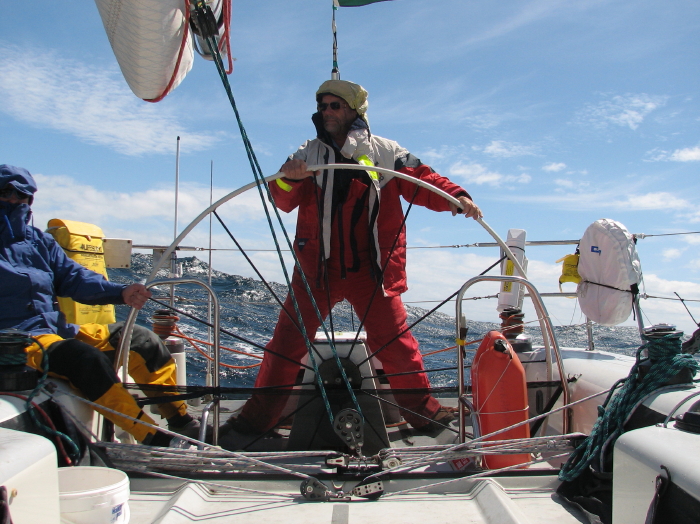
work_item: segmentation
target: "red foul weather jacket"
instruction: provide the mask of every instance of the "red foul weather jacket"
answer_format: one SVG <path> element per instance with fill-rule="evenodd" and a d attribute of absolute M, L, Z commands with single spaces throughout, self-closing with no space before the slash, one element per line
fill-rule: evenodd
<path fill-rule="evenodd" d="M 340 266 L 341 279 L 348 271 L 369 270 L 378 281 L 384 267 L 383 289 L 385 296 L 396 296 L 407 291 L 406 266 L 406 234 L 400 197 L 435 211 L 449 211 L 448 202 L 443 197 L 409 181 L 379 173 L 368 174 L 364 171 L 325 169 L 321 174 L 298 181 L 281 178 L 269 185 L 276 206 L 285 213 L 298 208 L 297 228 L 294 249 L 311 287 L 324 288 L 324 259 Z M 342 149 L 338 150 L 323 129 L 318 116 L 313 116 L 320 136 L 303 144 L 289 159 L 301 159 L 309 165 L 340 164 L 340 163 L 373 165 L 406 174 L 434 185 L 454 197 L 469 196 L 467 191 L 434 171 L 394 141 L 372 135 L 366 123 L 360 119 L 355 122 Z"/>

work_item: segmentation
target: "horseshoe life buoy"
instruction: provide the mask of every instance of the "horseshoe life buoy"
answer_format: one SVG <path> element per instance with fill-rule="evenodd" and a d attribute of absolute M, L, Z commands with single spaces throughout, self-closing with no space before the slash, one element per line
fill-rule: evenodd
<path fill-rule="evenodd" d="M 473 399 L 477 412 L 482 435 L 488 434 L 527 420 L 528 416 L 528 397 L 525 371 L 516 353 L 503 335 L 497 331 L 491 331 L 485 336 L 478 349 L 471 367 Z M 525 463 L 531 460 L 530 454 L 484 455 L 484 464 L 490 469 L 497 469 Z M 525 424 L 504 432 L 485 440 L 501 440 L 529 438 L 529 424 Z"/>

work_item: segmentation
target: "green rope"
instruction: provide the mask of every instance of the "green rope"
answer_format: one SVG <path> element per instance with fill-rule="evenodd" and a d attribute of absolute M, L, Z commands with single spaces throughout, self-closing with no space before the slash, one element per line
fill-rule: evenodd
<path fill-rule="evenodd" d="M 326 409 L 331 425 L 334 420 L 329 400 L 319 372 L 308 335 L 303 328 L 304 324 L 285 264 L 263 191 L 263 187 L 267 194 L 267 199 L 274 204 L 274 200 L 266 182 L 240 117 L 230 84 L 228 80 L 215 36 L 207 36 L 205 40 L 208 45 L 237 121 L 246 152 L 256 181 L 259 193 L 288 288 L 289 292 L 307 349 L 309 356 Z M 335 345 L 314 299 L 310 287 L 302 269 L 277 207 L 273 205 L 273 209 L 282 232 L 284 236 L 309 297 L 315 310 L 321 326 L 328 340 L 332 353 L 356 410 L 364 420 L 363 414 L 336 350 Z M 203 1 L 199 0 L 193 4 L 198 15 L 206 16 L 206 12 L 209 8 Z"/>
<path fill-rule="evenodd" d="M 0 366 L 13 366 L 22 365 L 26 364 L 26 354 L 18 354 L 16 355 L 0 355 Z"/>
<path fill-rule="evenodd" d="M 571 455 L 558 474 L 561 481 L 571 481 L 578 477 L 583 471 L 597 461 L 597 466 L 602 472 L 606 449 L 611 449 L 617 439 L 624 431 L 624 424 L 627 418 L 639 401 L 662 386 L 684 369 L 688 369 L 694 374 L 699 370 L 700 366 L 693 356 L 688 354 L 681 354 L 681 340 L 682 332 L 675 332 L 659 338 L 651 338 L 643 335 L 642 339 L 646 341 L 637 351 L 637 360 L 619 391 L 615 394 L 613 389 L 603 405 L 598 407 L 598 418 L 589 435 Z M 646 349 L 652 364 L 645 376 L 640 380 L 636 374 L 641 363 L 640 354 Z"/>

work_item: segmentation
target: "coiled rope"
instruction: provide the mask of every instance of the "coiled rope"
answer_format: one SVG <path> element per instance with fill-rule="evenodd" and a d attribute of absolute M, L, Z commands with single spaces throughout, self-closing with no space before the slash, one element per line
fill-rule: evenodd
<path fill-rule="evenodd" d="M 682 332 L 675 332 L 662 336 L 653 338 L 642 335 L 642 339 L 647 342 L 637 350 L 637 362 L 632 368 L 627 378 L 622 382 L 622 386 L 615 395 L 613 388 L 602 406 L 598 407 L 598 418 L 589 435 L 571 455 L 558 474 L 561 481 L 572 481 L 591 465 L 600 471 L 604 470 L 605 449 L 611 449 L 618 437 L 623 433 L 625 420 L 640 400 L 665 384 L 684 369 L 689 369 L 693 375 L 700 369 L 698 362 L 690 354 L 681 354 L 681 340 Z M 638 370 L 642 362 L 640 356 L 644 350 L 648 351 L 649 359 L 652 364 L 644 378 L 638 378 Z"/>
<path fill-rule="evenodd" d="M 56 429 L 51 421 L 33 400 L 38 394 L 46 381 L 49 371 L 49 357 L 48 353 L 42 344 L 25 332 L 14 330 L 5 330 L 0 333 L 2 344 L 5 350 L 0 355 L 0 365 L 7 366 L 26 365 L 27 357 L 24 348 L 33 344 L 37 345 L 42 354 L 41 365 L 39 370 L 42 374 L 35 388 L 26 397 L 11 393 L 7 395 L 19 397 L 25 401 L 25 408 L 35 426 L 57 439 L 58 444 L 66 453 L 63 457 L 70 466 L 74 465 L 80 457 L 80 450 L 73 440 L 66 434 Z M 43 423 L 36 414 L 37 410 L 47 419 L 47 424 Z M 63 441 L 69 449 L 65 450 L 60 442 Z"/>

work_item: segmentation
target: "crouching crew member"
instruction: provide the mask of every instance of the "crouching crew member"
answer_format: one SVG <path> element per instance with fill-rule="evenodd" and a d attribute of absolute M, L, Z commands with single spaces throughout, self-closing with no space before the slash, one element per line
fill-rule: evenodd
<path fill-rule="evenodd" d="M 114 369 L 113 362 L 123 329 L 123 323 L 77 325 L 68 323 L 58 308 L 57 296 L 68 297 L 87 305 L 124 304 L 141 309 L 152 293 L 142 284 L 123 285 L 113 282 L 69 259 L 53 238 L 29 224 L 32 214 L 31 207 L 37 187 L 34 178 L 26 169 L 8 165 L 0 165 L 0 329 L 12 328 L 27 332 L 48 351 L 49 374 L 67 379 L 90 400 L 102 406 L 142 421 L 155 424 L 123 387 Z M 130 349 L 129 374 L 140 384 L 175 385 L 175 363 L 160 338 L 146 328 L 135 326 Z M 192 437 L 199 435 L 199 423 L 188 414 L 185 402 L 175 401 L 157 404 L 162 416 L 167 419 L 170 430 Z M 171 439 L 167 434 L 115 414 L 97 409 L 107 418 L 145 444 L 167 446 Z M 41 371 L 42 353 L 38 343 L 27 347 L 27 365 Z M 153 396 L 157 394 L 144 388 L 144 393 Z"/>

